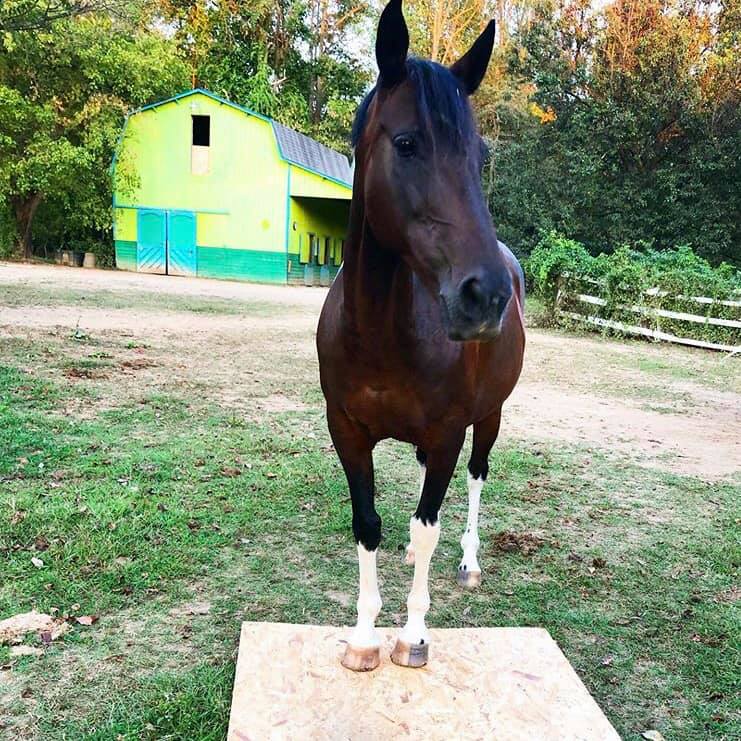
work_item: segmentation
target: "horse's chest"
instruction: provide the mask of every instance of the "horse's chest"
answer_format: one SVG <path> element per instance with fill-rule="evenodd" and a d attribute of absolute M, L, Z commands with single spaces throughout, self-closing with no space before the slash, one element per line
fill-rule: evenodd
<path fill-rule="evenodd" d="M 432 411 L 429 406 L 429 401 L 411 387 L 402 388 L 363 384 L 349 394 L 346 400 L 345 407 L 350 416 L 363 424 L 376 438 L 393 437 L 404 439 L 414 439 L 429 423 Z"/>

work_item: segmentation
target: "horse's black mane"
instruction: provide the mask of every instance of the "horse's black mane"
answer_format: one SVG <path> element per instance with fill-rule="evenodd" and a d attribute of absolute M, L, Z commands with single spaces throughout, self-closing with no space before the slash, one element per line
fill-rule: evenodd
<path fill-rule="evenodd" d="M 407 75 L 412 82 L 416 93 L 418 110 L 422 124 L 441 136 L 449 145 L 458 148 L 466 144 L 472 136 L 475 130 L 473 118 L 467 97 L 460 87 L 457 79 L 446 67 L 431 61 L 411 57 L 406 60 Z M 375 86 L 366 96 L 358 108 L 352 129 L 351 139 L 353 148 L 357 145 L 366 122 L 368 110 L 376 91 Z"/>

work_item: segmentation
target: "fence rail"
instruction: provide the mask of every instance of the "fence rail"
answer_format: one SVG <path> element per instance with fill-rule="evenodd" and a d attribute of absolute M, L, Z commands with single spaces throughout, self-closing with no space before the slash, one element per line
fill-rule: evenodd
<path fill-rule="evenodd" d="M 656 340 L 735 354 L 741 352 L 741 345 L 707 341 L 663 331 L 657 327 L 648 327 L 561 308 L 566 301 L 573 301 L 590 306 L 602 307 L 608 305 L 608 301 L 600 297 L 585 293 L 570 293 L 562 282 L 557 292 L 555 306 L 557 313 L 572 320 L 607 329 L 611 329 L 627 334 L 641 336 Z M 618 304 L 617 309 L 651 319 L 663 318 L 678 321 L 741 330 L 741 321 L 719 317 L 698 315 L 636 304 Z M 715 299 L 699 296 L 676 296 L 678 300 L 695 302 L 699 304 L 741 308 L 741 301 Z M 564 273 L 562 278 L 567 279 L 571 278 L 587 284 L 602 286 L 602 282 L 589 278 L 580 278 Z M 644 294 L 653 297 L 666 297 L 669 292 L 652 289 Z"/>

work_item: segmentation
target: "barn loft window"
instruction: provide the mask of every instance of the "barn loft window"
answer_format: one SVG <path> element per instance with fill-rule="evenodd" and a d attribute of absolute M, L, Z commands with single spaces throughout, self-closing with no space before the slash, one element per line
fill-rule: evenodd
<path fill-rule="evenodd" d="M 210 116 L 202 115 L 192 115 L 192 136 L 191 159 L 191 170 L 193 175 L 208 175 L 210 168 Z"/>
<path fill-rule="evenodd" d="M 192 144 L 195 146 L 210 146 L 210 116 L 202 115 L 192 115 Z"/>

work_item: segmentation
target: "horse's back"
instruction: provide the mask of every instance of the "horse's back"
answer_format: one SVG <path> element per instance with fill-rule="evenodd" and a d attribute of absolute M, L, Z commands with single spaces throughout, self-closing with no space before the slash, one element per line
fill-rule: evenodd
<path fill-rule="evenodd" d="M 500 249 L 505 256 L 509 268 L 513 278 L 516 278 L 518 283 L 518 294 L 521 306 L 524 311 L 525 293 L 525 278 L 523 269 L 519 261 L 513 253 L 504 242 L 498 240 L 498 244 Z"/>

